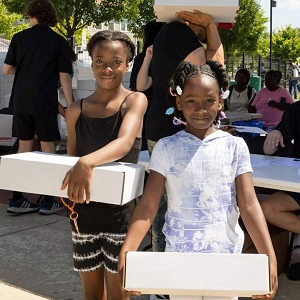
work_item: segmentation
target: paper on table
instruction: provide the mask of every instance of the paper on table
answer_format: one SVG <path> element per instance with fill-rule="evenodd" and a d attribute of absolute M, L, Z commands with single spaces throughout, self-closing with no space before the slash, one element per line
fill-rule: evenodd
<path fill-rule="evenodd" d="M 263 167 L 268 165 L 285 166 L 291 167 L 295 167 L 300 169 L 300 159 L 296 159 L 283 157 L 267 157 L 270 159 L 261 159 L 261 156 L 251 155 L 251 163 L 252 167 Z"/>
<path fill-rule="evenodd" d="M 225 125 L 221 125 L 221 129 L 223 127 L 229 127 L 234 128 L 237 130 L 235 131 L 242 132 L 252 133 L 263 134 L 267 134 L 267 132 L 262 129 L 257 127 L 245 126 Z"/>
<path fill-rule="evenodd" d="M 282 166 L 288 166 L 300 168 L 300 159 L 292 159 L 290 158 L 286 159 L 282 158 L 278 158 L 276 159 L 271 162 L 273 165 Z"/>
<path fill-rule="evenodd" d="M 251 164 L 253 168 L 266 166 L 271 164 L 271 160 L 262 160 L 262 159 L 255 156 L 251 155 Z"/>

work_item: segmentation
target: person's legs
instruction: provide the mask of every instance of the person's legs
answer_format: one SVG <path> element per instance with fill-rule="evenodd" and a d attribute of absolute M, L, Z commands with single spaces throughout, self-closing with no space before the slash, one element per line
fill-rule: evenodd
<path fill-rule="evenodd" d="M 17 138 L 18 136 L 19 142 L 18 153 L 30 152 L 33 148 L 34 142 L 34 122 L 29 114 L 14 114 L 13 119 L 13 125 L 15 129 Z M 13 191 L 13 195 L 11 199 L 9 199 L 9 205 L 7 209 L 7 213 L 25 213 L 37 211 L 41 208 L 37 205 L 28 201 L 23 195 L 22 192 Z"/>
<path fill-rule="evenodd" d="M 55 126 L 55 122 L 57 119 L 56 117 L 54 120 L 50 120 L 50 124 L 54 122 L 54 128 L 53 133 L 50 129 L 44 130 L 45 125 L 38 120 L 39 123 L 37 125 L 39 129 L 38 131 L 38 135 L 40 139 L 41 149 L 42 152 L 49 153 L 55 153 L 55 141 L 58 137 L 59 132 L 57 133 Z M 49 215 L 62 210 L 64 209 L 64 207 L 62 203 L 58 202 L 51 196 L 45 195 L 41 203 L 41 209 L 39 210 L 40 214 Z M 53 139 L 53 141 L 46 141 L 49 139 Z"/>
<path fill-rule="evenodd" d="M 165 250 L 165 237 L 162 231 L 163 226 L 165 222 L 165 214 L 167 210 L 167 196 L 165 190 L 164 193 L 161 198 L 158 211 L 152 225 L 152 250 L 155 252 L 164 252 Z M 155 141 L 147 140 L 150 156 L 156 143 Z"/>
<path fill-rule="evenodd" d="M 292 97 L 292 92 L 293 84 L 292 80 L 289 80 L 289 92 Z"/>
<path fill-rule="evenodd" d="M 104 268 L 101 268 L 94 271 L 86 272 L 80 272 L 80 274 L 83 290 L 83 299 L 86 300 L 106 300 L 105 294 L 104 275 Z"/>
<path fill-rule="evenodd" d="M 54 141 L 48 142 L 42 141 L 40 142 L 41 146 L 41 151 L 47 153 L 55 153 L 55 143 Z"/>
<path fill-rule="evenodd" d="M 122 297 L 121 292 L 121 288 L 119 285 L 118 279 L 118 275 L 117 273 L 113 273 L 106 271 L 105 278 L 106 282 L 107 296 L 107 300 L 130 300 L 130 298 L 128 297 Z"/>
<path fill-rule="evenodd" d="M 297 99 L 298 97 L 298 92 L 297 85 L 298 81 L 297 80 L 293 80 L 293 84 L 294 94 L 294 98 Z"/>
<path fill-rule="evenodd" d="M 152 227 L 152 251 L 155 252 L 164 252 L 166 244 L 165 240 L 165 236 L 163 232 L 162 233 L 163 226 L 165 222 L 165 216 L 167 209 L 167 196 L 165 191 L 160 200 L 159 208 L 156 216 L 153 222 Z"/>
<path fill-rule="evenodd" d="M 34 139 L 30 140 L 19 140 L 19 144 L 18 153 L 31 152 L 33 148 L 34 143 Z"/>
<path fill-rule="evenodd" d="M 269 197 L 265 200 L 261 202 L 261 206 L 265 216 L 266 220 L 270 223 L 274 225 L 284 229 L 295 233 L 300 234 L 300 218 L 292 212 L 294 212 L 300 209 L 300 194 L 295 193 L 277 192 Z"/>
<path fill-rule="evenodd" d="M 73 224 L 72 225 L 72 234 L 73 252 L 73 256 L 74 270 L 79 272 L 81 279 L 82 283 L 84 300 L 106 300 L 105 283 L 104 255 L 102 251 L 104 240 L 101 234 L 85 233 L 77 233 Z"/>

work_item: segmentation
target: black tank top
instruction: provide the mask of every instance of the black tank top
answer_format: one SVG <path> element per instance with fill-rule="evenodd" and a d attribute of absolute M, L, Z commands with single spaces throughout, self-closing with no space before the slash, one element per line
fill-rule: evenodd
<path fill-rule="evenodd" d="M 124 205 L 115 205 L 98 202 L 93 202 L 80 204 L 76 204 L 74 209 L 78 214 L 78 220 L 79 231 L 82 233 L 97 233 L 101 232 L 120 233 L 125 233 L 134 208 L 133 201 L 132 201 Z M 101 148 L 117 138 L 123 119 L 121 111 L 123 105 L 126 100 L 127 96 L 122 103 L 118 111 L 113 115 L 109 117 L 99 118 L 94 118 L 85 116 L 82 111 L 83 98 L 80 104 L 81 112 L 75 126 L 76 132 L 76 152 L 77 156 L 84 156 Z M 142 138 L 136 138 L 133 147 L 127 155 L 118 161 L 124 162 L 137 163 L 142 142 Z M 71 225 L 72 225 L 74 231 L 75 230 L 72 220 Z"/>
<path fill-rule="evenodd" d="M 127 98 L 130 94 L 126 96 L 119 109 L 115 114 L 111 116 L 102 118 L 98 118 L 88 117 L 84 115 L 82 111 L 82 107 L 83 99 L 81 99 L 80 106 L 81 112 L 75 126 L 76 134 L 76 155 L 80 157 L 91 153 L 105 146 L 113 140 L 117 139 L 118 135 L 123 119 L 122 112 L 121 114 L 122 107 Z M 141 150 L 141 138 L 136 138 L 133 146 L 129 153 L 124 157 L 118 160 L 124 162 L 137 163 L 140 150 Z"/>

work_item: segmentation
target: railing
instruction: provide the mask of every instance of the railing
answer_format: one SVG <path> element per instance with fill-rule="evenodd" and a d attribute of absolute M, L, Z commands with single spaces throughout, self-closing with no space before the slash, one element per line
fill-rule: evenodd
<path fill-rule="evenodd" d="M 0 52 L 7 52 L 8 48 L 9 48 L 10 40 L 5 39 L 3 35 L 0 35 Z"/>
<path fill-rule="evenodd" d="M 234 80 L 237 70 L 241 68 L 247 68 L 252 75 L 257 75 L 262 76 L 262 79 L 264 79 L 265 73 L 271 69 L 270 64 L 270 57 L 263 57 L 259 55 L 248 55 L 242 54 L 240 55 L 225 55 L 225 64 L 227 73 L 231 80 Z M 280 59 L 272 58 L 272 70 L 278 70 L 282 72 L 281 86 L 286 87 L 287 81 L 287 61 L 281 61 Z"/>

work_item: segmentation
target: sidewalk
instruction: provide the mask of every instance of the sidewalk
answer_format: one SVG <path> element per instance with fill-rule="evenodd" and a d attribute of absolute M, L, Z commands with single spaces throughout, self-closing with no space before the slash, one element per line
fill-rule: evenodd
<path fill-rule="evenodd" d="M 73 271 L 72 253 L 72 249 L 69 220 L 66 216 L 66 212 L 63 211 L 58 214 L 47 216 L 43 216 L 35 213 L 20 215 L 11 215 L 6 212 L 8 198 L 11 193 L 4 191 L 0 191 L 0 300 L 30 300 L 49 299 L 78 300 L 82 299 L 82 290 L 79 275 Z M 284 274 L 280 275 L 279 289 L 276 300 L 294 300 L 299 299 L 300 285 L 300 281 L 294 282 L 287 280 Z M 137 300 L 148 300 L 150 296 L 143 296 L 131 298 Z"/>

